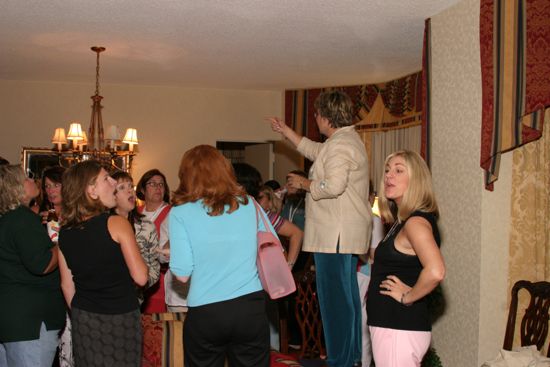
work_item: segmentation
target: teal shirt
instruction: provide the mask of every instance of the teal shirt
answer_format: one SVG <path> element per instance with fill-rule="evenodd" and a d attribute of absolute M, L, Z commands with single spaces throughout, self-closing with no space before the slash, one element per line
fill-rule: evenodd
<path fill-rule="evenodd" d="M 0 342 L 9 342 L 33 340 L 38 339 L 42 322 L 44 322 L 48 330 L 57 330 L 63 327 L 65 320 L 65 305 L 60 286 L 60 278 L 58 269 L 48 274 L 42 275 L 44 270 L 50 262 L 52 254 L 50 250 L 53 247 L 45 228 L 41 223 L 41 218 L 26 207 L 21 206 L 6 213 L 0 217 Z"/>
<path fill-rule="evenodd" d="M 281 212 L 281 216 L 288 220 L 297 226 L 304 232 L 305 226 L 305 198 L 301 198 L 297 200 L 287 200 L 285 203 Z"/>
<path fill-rule="evenodd" d="M 171 254 L 170 261 L 170 269 L 176 276 L 191 276 L 188 298 L 188 306 L 193 307 L 233 299 L 262 289 L 256 266 L 257 244 L 257 227 L 255 206 L 250 200 L 247 205 L 240 205 L 238 209 L 229 214 L 225 213 L 219 216 L 210 216 L 201 201 L 181 205 L 173 207 L 169 215 L 169 225 Z M 262 222 L 259 228 L 263 228 Z"/>

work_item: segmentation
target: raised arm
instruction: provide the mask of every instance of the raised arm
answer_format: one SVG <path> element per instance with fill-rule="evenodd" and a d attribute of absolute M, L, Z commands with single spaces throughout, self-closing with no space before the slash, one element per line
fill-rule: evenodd
<path fill-rule="evenodd" d="M 108 229 L 113 240 L 119 244 L 127 266 L 134 282 L 140 286 L 144 286 L 147 282 L 148 276 L 148 269 L 141 255 L 132 229 L 130 223 L 126 219 L 116 215 L 112 215 L 108 221 Z"/>
<path fill-rule="evenodd" d="M 302 244 L 303 235 L 303 231 L 293 223 L 285 219 L 284 218 L 283 223 L 280 227 L 277 232 L 280 235 L 289 238 L 289 249 L 287 259 L 288 263 L 291 269 L 296 261 L 300 252 Z"/>
<path fill-rule="evenodd" d="M 69 269 L 65 259 L 61 251 L 58 252 L 59 267 L 61 279 L 61 287 L 67 306 L 71 309 L 71 304 L 75 293 L 75 286 L 71 270 Z"/>
<path fill-rule="evenodd" d="M 405 245 L 410 244 L 411 248 L 418 257 L 423 267 L 417 282 L 411 287 L 405 284 L 393 274 L 389 276 L 382 282 L 382 286 L 389 286 L 390 291 L 381 291 L 381 293 L 389 295 L 398 301 L 404 304 L 409 304 L 414 302 L 429 294 L 445 277 L 445 267 L 444 260 L 433 236 L 431 225 L 425 218 L 419 217 L 412 217 L 405 223 L 403 234 L 405 238 Z"/>
<path fill-rule="evenodd" d="M 271 124 L 272 130 L 279 133 L 287 139 L 296 147 L 297 147 L 302 139 L 302 136 L 297 133 L 292 129 L 282 120 L 277 117 L 271 117 L 267 119 Z"/>

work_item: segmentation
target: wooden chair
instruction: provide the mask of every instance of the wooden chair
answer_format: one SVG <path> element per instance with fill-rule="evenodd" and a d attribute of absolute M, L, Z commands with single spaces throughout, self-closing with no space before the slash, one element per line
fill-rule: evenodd
<path fill-rule="evenodd" d="M 295 311 L 297 320 L 300 327 L 302 338 L 302 347 L 299 353 L 299 358 L 316 358 L 327 355 L 323 343 L 323 331 L 319 306 L 317 298 L 315 278 L 315 271 L 307 270 L 299 273 L 295 277 L 297 287 L 296 298 L 296 306 Z"/>
<path fill-rule="evenodd" d="M 530 297 L 529 303 L 521 320 L 520 338 L 521 346 L 536 345 L 538 350 L 542 350 L 548 336 L 550 299 L 550 282 L 543 281 L 534 283 L 525 280 L 521 280 L 516 282 L 512 289 L 511 296 L 511 301 L 503 348 L 506 350 L 512 350 L 515 329 L 518 304 L 518 292 L 523 289 L 527 291 Z M 550 358 L 550 347 L 547 351 L 546 356 Z"/>

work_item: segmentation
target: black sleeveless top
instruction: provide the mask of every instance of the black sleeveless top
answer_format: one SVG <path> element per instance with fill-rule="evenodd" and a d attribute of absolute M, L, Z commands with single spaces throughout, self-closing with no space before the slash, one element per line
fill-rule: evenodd
<path fill-rule="evenodd" d="M 367 298 L 367 305 L 368 325 L 401 330 L 418 331 L 431 331 L 431 322 L 427 306 L 427 297 L 415 301 L 411 306 L 406 306 L 388 296 L 380 294 L 380 284 L 389 275 L 395 275 L 404 283 L 412 287 L 416 282 L 423 267 L 417 256 L 405 254 L 397 250 L 394 245 L 395 238 L 405 224 L 406 220 L 396 226 L 379 245 L 375 252 Z M 418 216 L 425 218 L 431 225 L 436 244 L 440 247 L 440 238 L 435 214 L 416 211 L 409 217 Z"/>
<path fill-rule="evenodd" d="M 59 237 L 59 246 L 72 273 L 76 291 L 71 306 L 90 312 L 105 314 L 120 314 L 130 312 L 139 309 L 138 299 L 135 287 L 126 264 L 119 244 L 111 238 L 107 225 L 109 214 L 105 213 L 94 217 L 76 227 L 61 229 Z"/>

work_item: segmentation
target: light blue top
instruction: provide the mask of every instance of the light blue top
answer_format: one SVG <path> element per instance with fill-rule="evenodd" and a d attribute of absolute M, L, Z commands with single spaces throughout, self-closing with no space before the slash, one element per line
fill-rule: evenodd
<path fill-rule="evenodd" d="M 171 252 L 170 261 L 170 269 L 176 276 L 191 276 L 188 303 L 190 307 L 198 306 L 232 299 L 261 290 L 262 286 L 259 279 L 256 265 L 257 247 L 257 227 L 255 207 L 250 199 L 247 205 L 239 205 L 239 208 L 230 214 L 225 213 L 219 216 L 209 216 L 201 200 L 193 203 L 188 203 L 173 207 L 169 215 L 169 232 Z M 260 228 L 264 230 L 263 224 L 260 218 Z M 270 230 L 274 232 L 269 223 Z"/>

